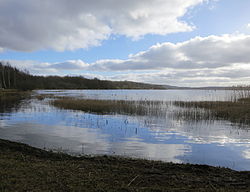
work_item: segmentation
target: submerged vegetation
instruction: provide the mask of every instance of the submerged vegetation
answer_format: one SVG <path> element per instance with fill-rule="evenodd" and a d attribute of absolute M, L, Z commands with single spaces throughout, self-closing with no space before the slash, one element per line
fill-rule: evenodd
<path fill-rule="evenodd" d="M 162 106 L 166 106 L 166 103 L 162 101 L 135 101 L 127 100 L 129 101 L 123 100 L 100 100 L 82 99 L 66 98 L 63 98 L 52 101 L 52 104 L 57 107 L 64 109 L 79 110 L 87 112 L 97 113 L 104 114 L 118 114 L 139 115 L 161 115 L 162 113 L 161 108 Z"/>
<path fill-rule="evenodd" d="M 101 156 L 93 157 L 89 156 L 75 157 L 60 153 L 58 154 L 34 148 L 24 144 L 16 143 L 4 140 L 0 140 L 0 168 L 1 172 L 0 179 L 0 190 L 3 191 L 93 191 L 179 191 L 249 191 L 250 187 L 250 172 L 239 172 L 224 168 L 218 168 L 205 165 L 198 165 L 165 163 L 156 161 L 152 161 L 108 156 Z"/>

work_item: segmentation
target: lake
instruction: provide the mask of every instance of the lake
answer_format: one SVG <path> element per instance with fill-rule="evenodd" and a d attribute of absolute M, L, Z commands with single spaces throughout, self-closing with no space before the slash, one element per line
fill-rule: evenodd
<path fill-rule="evenodd" d="M 117 155 L 178 163 L 206 164 L 216 166 L 228 167 L 237 170 L 250 170 L 250 126 L 237 125 L 225 120 L 214 120 L 216 119 L 194 121 L 187 119 L 181 119 L 176 117 L 176 112 L 183 110 L 171 104 L 174 101 L 224 101 L 229 100 L 234 96 L 234 91 L 224 90 L 39 90 L 33 92 L 33 97 L 22 101 L 18 106 L 9 110 L 0 113 L 0 138 L 25 143 L 35 147 L 78 155 L 84 154 L 93 155 Z M 34 97 L 37 95 L 48 95 L 63 96 L 87 99 L 140 101 L 163 101 L 169 104 L 160 106 L 159 111 L 165 111 L 160 115 L 137 115 L 105 114 L 103 115 L 78 111 L 59 109 L 49 104 L 53 98 L 48 98 L 41 100 Z"/>

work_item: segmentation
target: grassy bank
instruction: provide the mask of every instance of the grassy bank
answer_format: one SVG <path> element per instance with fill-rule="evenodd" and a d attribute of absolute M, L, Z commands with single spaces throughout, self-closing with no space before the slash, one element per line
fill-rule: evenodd
<path fill-rule="evenodd" d="M 235 123 L 248 124 L 250 124 L 250 98 L 244 98 L 233 101 L 202 101 L 198 102 L 194 101 L 191 102 L 179 101 L 174 102 L 175 105 L 178 106 L 191 109 L 189 111 L 185 111 L 183 114 L 179 114 L 179 116 L 183 115 L 184 119 L 186 117 L 192 120 L 197 118 L 206 120 L 209 119 L 213 120 L 214 119 L 219 119 L 228 120 Z M 198 109 L 203 109 L 208 110 L 204 112 Z"/>
<path fill-rule="evenodd" d="M 64 154 L 57 154 L 48 152 L 25 145 L 4 140 L 0 140 L 0 168 L 1 172 L 0 179 L 0 191 L 93 191 L 250 191 L 250 172 L 239 172 L 223 168 L 218 168 L 202 165 L 179 164 L 165 163 L 153 161 L 104 156 L 98 157 L 74 157 Z"/>
<path fill-rule="evenodd" d="M 158 101 L 136 101 L 114 100 L 99 100 L 83 99 L 65 98 L 61 98 L 63 99 L 58 99 L 52 102 L 53 105 L 60 108 L 64 109 L 79 110 L 83 111 L 88 112 L 103 114 L 114 114 L 118 113 L 119 114 L 140 115 L 155 115 L 160 114 L 160 108 L 158 108 L 164 104 L 164 102 Z"/>

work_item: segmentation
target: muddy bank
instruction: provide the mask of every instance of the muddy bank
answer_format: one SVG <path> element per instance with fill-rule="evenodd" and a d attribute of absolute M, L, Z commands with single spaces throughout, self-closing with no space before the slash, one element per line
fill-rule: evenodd
<path fill-rule="evenodd" d="M 64 154 L 54 153 L 31 147 L 27 145 L 4 140 L 0 140 L 0 190 L 3 191 L 250 191 L 250 172 L 239 172 L 224 168 L 219 168 L 203 165 L 180 164 L 166 163 L 154 161 L 107 156 L 89 157 L 90 156 L 80 157 L 75 157 Z"/>

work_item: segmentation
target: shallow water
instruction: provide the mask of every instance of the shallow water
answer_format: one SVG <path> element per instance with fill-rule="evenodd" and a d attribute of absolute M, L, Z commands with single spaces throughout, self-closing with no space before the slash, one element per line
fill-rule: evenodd
<path fill-rule="evenodd" d="M 143 116 L 121 115 L 101 115 L 69 110 L 62 110 L 54 107 L 49 104 L 50 99 L 40 100 L 34 98 L 23 101 L 19 108 L 11 112 L 0 114 L 0 138 L 26 143 L 32 146 L 66 152 L 73 154 L 105 154 L 120 155 L 165 161 L 170 162 L 204 164 L 227 167 L 238 170 L 250 170 L 250 126 L 241 127 L 226 121 L 210 120 L 212 121 L 199 121 L 181 120 L 174 117 L 174 111 L 179 110 L 170 105 L 165 108 L 166 114 L 158 116 L 148 115 Z M 230 100 L 233 91 L 189 90 L 65 90 L 49 91 L 39 90 L 33 94 L 52 94 L 58 96 L 71 96 L 81 98 L 96 99 L 129 100 L 147 100 L 170 101 L 182 100 L 186 101 L 215 100 Z"/>

